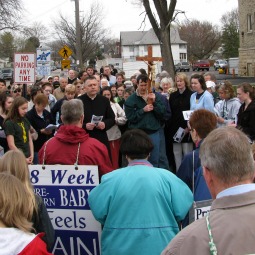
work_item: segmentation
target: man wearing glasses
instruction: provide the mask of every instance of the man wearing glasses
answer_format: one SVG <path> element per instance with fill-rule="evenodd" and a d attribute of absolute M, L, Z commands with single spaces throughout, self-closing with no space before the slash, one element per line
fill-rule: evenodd
<path fill-rule="evenodd" d="M 11 96 L 14 98 L 21 96 L 22 96 L 22 88 L 21 86 L 23 85 L 17 84 L 11 86 L 11 90 L 10 93 L 11 91 Z"/>

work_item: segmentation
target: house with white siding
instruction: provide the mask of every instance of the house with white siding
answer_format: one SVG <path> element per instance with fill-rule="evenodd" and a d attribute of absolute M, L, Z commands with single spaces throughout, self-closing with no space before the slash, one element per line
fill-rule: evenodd
<path fill-rule="evenodd" d="M 138 56 L 142 57 L 148 55 L 147 48 L 148 45 L 152 45 L 152 53 L 153 57 L 161 57 L 160 44 L 158 39 L 155 34 L 152 28 L 147 31 L 130 31 L 120 32 L 121 57 L 123 61 L 123 69 L 126 73 L 127 78 L 141 68 L 147 69 L 146 63 L 140 61 L 136 61 L 136 57 Z M 170 32 L 171 45 L 174 63 L 176 64 L 182 61 L 187 61 L 187 42 L 181 40 L 177 27 L 171 27 Z M 156 65 L 156 72 L 161 72 L 162 62 L 157 62 Z"/>

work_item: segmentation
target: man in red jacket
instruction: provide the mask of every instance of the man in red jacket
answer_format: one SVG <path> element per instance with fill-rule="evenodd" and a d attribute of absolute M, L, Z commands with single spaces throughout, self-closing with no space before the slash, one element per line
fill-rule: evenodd
<path fill-rule="evenodd" d="M 109 158 L 108 153 L 106 146 L 97 140 L 88 136 L 90 135 L 82 128 L 84 117 L 84 110 L 82 101 L 78 99 L 72 99 L 72 100 L 64 102 L 61 108 L 61 119 L 64 125 L 61 125 L 56 134 L 53 138 L 47 141 L 42 147 L 39 152 L 39 162 L 46 164 L 53 164 L 72 165 L 76 164 L 81 165 L 97 165 L 99 172 L 99 176 L 112 171 L 113 169 L 111 162 Z"/>

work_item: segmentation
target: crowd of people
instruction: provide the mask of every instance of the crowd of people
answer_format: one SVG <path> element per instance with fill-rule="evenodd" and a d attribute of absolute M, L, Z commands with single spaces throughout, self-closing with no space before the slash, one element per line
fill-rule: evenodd
<path fill-rule="evenodd" d="M 219 248 L 219 254 L 230 254 L 232 249 L 225 247 L 220 237 L 220 222 L 229 222 L 224 213 L 225 209 L 233 210 L 232 205 L 236 206 L 235 199 L 227 201 L 228 196 L 235 196 L 241 207 L 246 205 L 246 200 L 242 203 L 243 198 L 249 199 L 251 210 L 255 205 L 255 201 L 252 197 L 254 190 L 254 160 L 250 161 L 255 155 L 255 87 L 246 82 L 234 87 L 228 80 L 218 84 L 213 73 L 193 73 L 190 78 L 184 73 L 177 73 L 173 78 L 165 71 L 158 74 L 156 80 L 152 82 L 152 91 L 148 91 L 149 76 L 143 68 L 130 77 L 126 77 L 124 72 L 119 73 L 110 66 L 103 66 L 98 73 L 91 65 L 78 73 L 70 69 L 68 75 L 52 76 L 30 85 L 11 84 L 8 88 L 4 80 L 0 80 L 0 146 L 1 151 L 0 166 L 0 183 L 7 179 L 11 183 L 21 182 L 14 192 L 18 192 L 25 187 L 26 197 L 18 198 L 28 205 L 25 211 L 20 204 L 18 211 L 22 215 L 26 215 L 26 219 L 20 219 L 16 225 L 15 212 L 10 216 L 13 220 L 5 220 L 6 215 L 0 211 L 0 228 L 12 228 L 25 240 L 23 246 L 19 245 L 18 250 L 26 249 L 27 241 L 42 237 L 39 233 L 44 232 L 44 246 L 39 243 L 40 249 L 50 252 L 54 238 L 54 231 L 42 201 L 39 196 L 33 194 L 28 174 L 28 164 L 98 165 L 100 184 L 90 192 L 88 201 L 95 217 L 103 226 L 101 245 L 103 254 L 161 254 L 211 254 L 206 244 L 208 238 L 199 233 L 206 232 L 206 223 L 210 222 L 212 228 L 216 227 L 214 240 Z M 193 202 L 215 198 L 209 218 L 189 227 L 188 212 Z M 200 234 L 203 241 L 192 249 L 193 236 L 198 243 Z M 0 208 L 4 211 L 2 202 L 5 196 L 0 187 Z M 247 162 L 245 170 L 239 169 L 239 160 Z M 241 251 L 248 253 L 255 252 L 248 246 Z M 239 215 L 247 213 L 240 209 Z M 189 118 L 185 117 L 185 112 L 189 112 Z M 6 203 L 12 197 L 6 197 Z M 237 192 L 232 190 L 241 187 Z"/>

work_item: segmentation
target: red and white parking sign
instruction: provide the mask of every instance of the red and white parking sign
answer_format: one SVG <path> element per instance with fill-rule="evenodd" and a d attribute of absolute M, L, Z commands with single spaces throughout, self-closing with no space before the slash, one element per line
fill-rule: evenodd
<path fill-rule="evenodd" d="M 23 83 L 21 84 L 28 83 L 34 83 L 36 79 L 35 78 L 35 71 L 36 63 L 35 54 L 33 53 L 15 53 L 14 56 L 14 82 L 17 83 Z"/>

